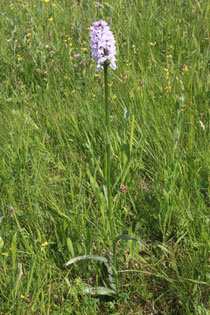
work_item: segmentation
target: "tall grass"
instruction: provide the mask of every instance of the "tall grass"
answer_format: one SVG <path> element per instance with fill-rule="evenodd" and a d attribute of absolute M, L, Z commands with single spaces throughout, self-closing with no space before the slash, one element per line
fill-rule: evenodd
<path fill-rule="evenodd" d="M 137 0 L 101 1 L 103 8 L 97 8 L 94 1 L 76 1 L 56 0 L 47 2 L 35 0 L 28 1 L 2 0 L 0 4 L 0 33 L 1 37 L 0 56 L 0 215 L 0 309 L 2 314 L 122 314 L 208 314 L 208 275 L 207 271 L 208 253 L 208 94 L 207 90 L 208 70 L 208 25 L 209 5 L 207 1 L 153 1 Z M 92 22 L 100 19 L 108 21 L 117 40 L 118 52 L 117 71 L 110 73 L 111 137 L 112 171 L 111 175 L 112 199 L 116 221 L 116 232 L 141 237 L 148 245 L 148 251 L 142 251 L 138 244 L 121 242 L 117 249 L 122 288 L 122 292 L 117 300 L 101 300 L 82 295 L 84 282 L 90 285 L 102 283 L 104 276 L 100 265 L 89 265 L 85 262 L 81 262 L 67 270 L 62 269 L 63 262 L 78 255 L 104 254 L 104 248 L 108 249 L 109 237 L 107 222 L 106 198 L 103 190 L 105 141 L 104 134 L 104 100 L 100 90 L 103 83 L 103 73 L 95 74 L 95 65 L 90 55 L 88 28 Z M 130 157 L 130 141 L 132 137 L 132 159 L 128 173 L 126 167 Z M 120 190 L 121 183 L 127 187 L 127 194 L 122 194 Z"/>

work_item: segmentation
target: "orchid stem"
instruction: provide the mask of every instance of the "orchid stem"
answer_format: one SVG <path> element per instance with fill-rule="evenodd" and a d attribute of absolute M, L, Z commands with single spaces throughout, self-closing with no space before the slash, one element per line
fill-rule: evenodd
<path fill-rule="evenodd" d="M 105 96 L 105 103 L 106 135 L 106 166 L 105 164 L 106 170 L 106 183 L 107 187 L 108 203 L 108 218 L 111 237 L 112 241 L 113 251 L 113 263 L 114 267 L 115 279 L 117 291 L 118 291 L 119 287 L 119 281 L 117 269 L 116 248 L 114 241 L 115 237 L 114 232 L 114 222 L 112 205 L 111 192 L 111 182 L 110 178 L 111 174 L 111 155 L 110 134 L 110 109 L 108 99 L 108 92 L 109 94 L 108 87 L 108 62 L 107 60 L 104 64 L 104 74 Z"/>

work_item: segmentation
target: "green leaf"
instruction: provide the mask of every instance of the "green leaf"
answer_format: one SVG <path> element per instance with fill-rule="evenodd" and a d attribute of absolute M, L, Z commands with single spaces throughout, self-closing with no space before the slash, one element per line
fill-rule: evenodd
<path fill-rule="evenodd" d="M 98 184 L 96 180 L 91 174 L 89 170 L 89 169 L 86 170 L 90 181 L 90 185 L 92 189 L 94 196 L 97 200 L 100 206 L 101 213 L 102 215 L 102 219 L 105 225 L 105 218 L 106 204 L 106 200 L 101 189 Z"/>
<path fill-rule="evenodd" d="M 16 268 L 16 264 L 17 250 L 17 233 L 15 233 L 12 240 L 11 246 L 12 262 L 12 266 L 13 272 L 14 272 Z"/>
<path fill-rule="evenodd" d="M 129 170 L 129 169 L 134 158 L 134 154 L 132 154 L 128 160 L 122 172 L 116 181 L 113 187 L 113 189 L 114 189 L 116 185 L 120 182 L 123 183 Z"/>
<path fill-rule="evenodd" d="M 63 265 L 63 267 L 66 267 L 79 261 L 88 260 L 93 260 L 102 262 L 106 264 L 109 263 L 107 258 L 103 257 L 104 256 L 90 255 L 86 255 L 82 256 L 78 256 L 70 260 Z"/>
<path fill-rule="evenodd" d="M 127 119 L 129 116 L 129 112 L 127 108 L 125 106 L 124 111 L 124 117 L 123 115 L 124 119 Z"/>
<path fill-rule="evenodd" d="M 134 115 L 132 115 L 131 129 L 130 136 L 130 142 L 129 146 L 130 150 L 130 156 L 132 152 L 133 139 L 134 127 Z"/>
<path fill-rule="evenodd" d="M 83 291 L 84 294 L 89 294 L 95 296 L 115 296 L 117 292 L 111 289 L 104 287 L 99 286 L 95 287 L 85 288 Z"/>
<path fill-rule="evenodd" d="M 117 236 L 114 240 L 114 248 L 116 248 L 116 245 L 118 241 L 122 239 L 123 240 L 130 240 L 137 241 L 140 245 L 144 247 L 144 248 L 148 246 L 144 243 L 144 242 L 139 239 L 135 238 L 132 236 L 125 234 L 124 234 Z"/>
<path fill-rule="evenodd" d="M 116 286 L 114 274 L 113 263 L 111 256 L 109 256 L 108 260 L 106 257 L 95 255 L 86 255 L 82 256 L 78 256 L 70 260 L 63 265 L 63 267 L 66 267 L 77 262 L 86 260 L 90 260 L 99 261 L 105 264 L 105 265 L 107 269 L 110 286 L 112 289 L 113 290 L 116 292 Z"/>
<path fill-rule="evenodd" d="M 0 225 L 2 223 L 4 216 L 3 216 L 1 217 L 0 218 Z"/>
<path fill-rule="evenodd" d="M 0 237 L 0 250 L 3 248 L 4 244 L 4 242 L 1 236 Z"/>
<path fill-rule="evenodd" d="M 70 252 L 72 256 L 76 255 L 74 254 L 74 250 L 72 242 L 70 238 L 67 238 L 66 241 L 68 249 Z"/>

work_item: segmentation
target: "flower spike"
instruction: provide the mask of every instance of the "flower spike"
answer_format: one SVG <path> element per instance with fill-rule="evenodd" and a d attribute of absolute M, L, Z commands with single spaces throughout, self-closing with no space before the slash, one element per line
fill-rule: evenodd
<path fill-rule="evenodd" d="M 116 69 L 116 65 L 115 63 L 116 59 L 115 57 L 116 53 L 116 49 L 114 36 L 110 29 L 110 28 L 106 22 L 102 20 L 93 23 L 91 27 L 90 28 L 91 33 L 90 34 L 91 38 L 90 43 L 92 56 L 97 64 L 95 71 L 98 71 L 102 69 L 106 61 L 108 61 L 111 68 L 114 70 Z"/>

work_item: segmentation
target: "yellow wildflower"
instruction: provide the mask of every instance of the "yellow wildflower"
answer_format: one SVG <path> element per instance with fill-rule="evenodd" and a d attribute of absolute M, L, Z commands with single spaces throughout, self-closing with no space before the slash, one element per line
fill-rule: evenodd
<path fill-rule="evenodd" d="M 0 253 L 4 256 L 8 257 L 9 254 L 4 252 Z"/>
<path fill-rule="evenodd" d="M 20 54 L 17 54 L 17 58 L 19 62 L 20 61 L 23 59 Z"/>
<path fill-rule="evenodd" d="M 150 42 L 151 47 L 152 46 L 155 46 L 156 45 L 156 41 L 152 42 Z"/>
<path fill-rule="evenodd" d="M 188 71 L 188 66 L 186 65 L 183 67 L 183 71 L 186 72 Z"/>
<path fill-rule="evenodd" d="M 52 17 L 47 20 L 50 21 L 50 22 L 54 20 L 53 19 Z"/>
<path fill-rule="evenodd" d="M 28 293 L 25 293 L 25 295 L 21 295 L 20 298 L 24 300 L 28 303 L 30 303 L 31 302 L 30 297 Z"/>
<path fill-rule="evenodd" d="M 170 84 L 165 88 L 165 92 L 168 93 L 171 89 L 171 85 Z"/>
<path fill-rule="evenodd" d="M 168 80 L 169 76 L 169 69 L 167 68 L 163 68 L 163 69 L 166 73 L 166 77 Z"/>
<path fill-rule="evenodd" d="M 136 49 L 134 44 L 133 46 L 132 44 L 133 52 L 136 53 Z"/>
<path fill-rule="evenodd" d="M 45 242 L 41 244 L 41 251 L 44 251 L 44 249 L 48 244 L 48 242 Z"/>

